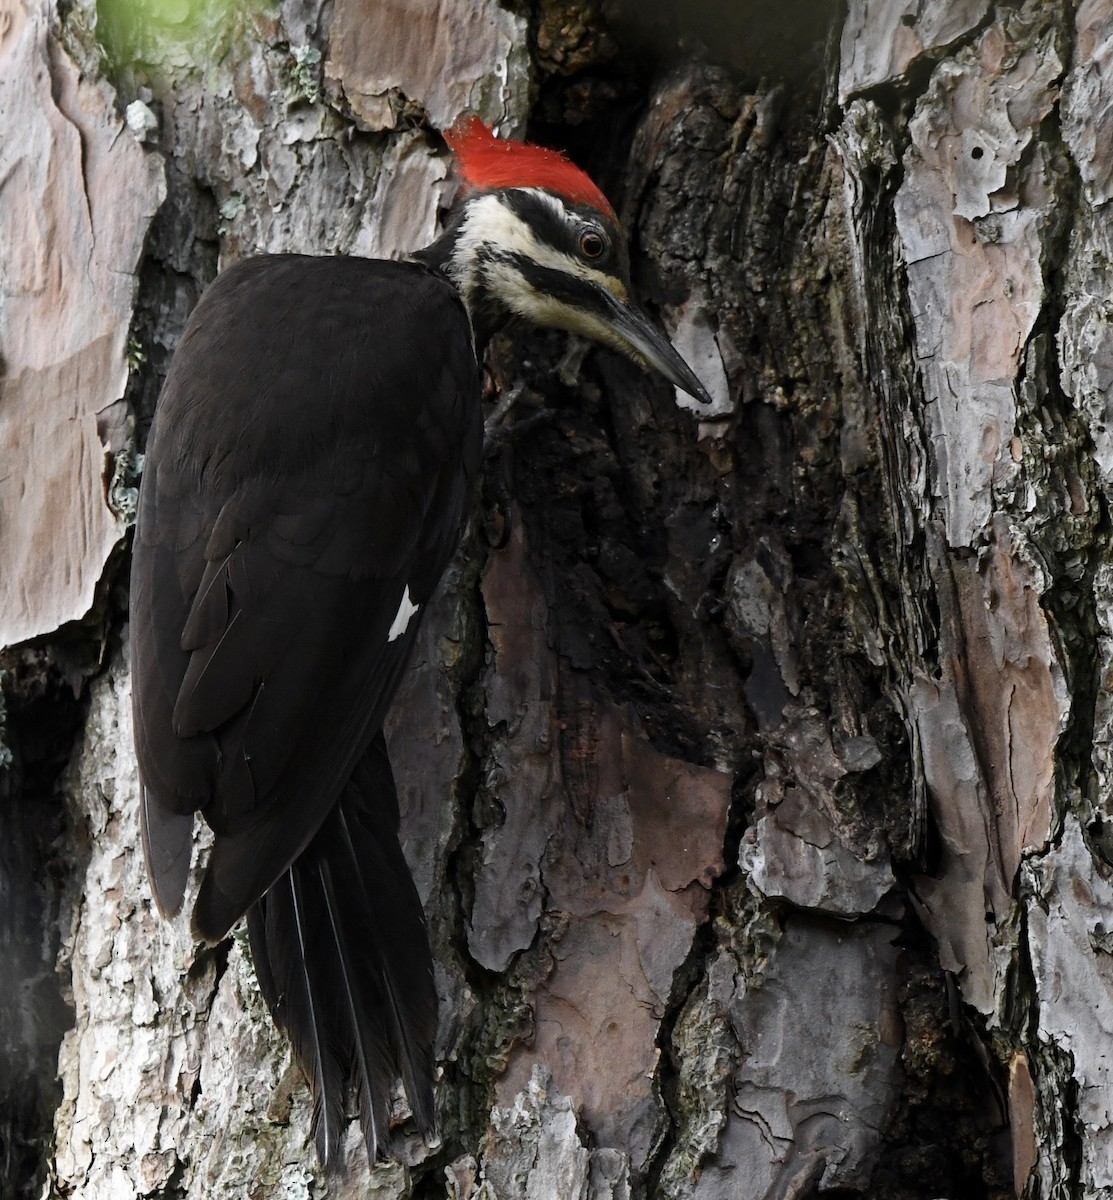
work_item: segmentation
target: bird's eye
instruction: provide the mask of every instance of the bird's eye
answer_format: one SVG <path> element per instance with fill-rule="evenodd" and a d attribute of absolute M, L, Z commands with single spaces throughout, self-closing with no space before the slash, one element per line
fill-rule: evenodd
<path fill-rule="evenodd" d="M 602 234 L 594 230 L 588 230 L 581 235 L 580 244 L 581 252 L 586 259 L 599 259 L 604 253 L 608 244 Z"/>

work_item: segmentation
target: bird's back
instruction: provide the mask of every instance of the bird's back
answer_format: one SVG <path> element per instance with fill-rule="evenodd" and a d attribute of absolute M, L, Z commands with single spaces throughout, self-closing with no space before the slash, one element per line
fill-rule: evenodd
<path fill-rule="evenodd" d="M 404 597 L 419 608 L 426 602 L 458 540 L 481 450 L 479 377 L 465 311 L 451 287 L 417 264 L 289 255 L 249 259 L 227 270 L 206 292 L 188 323 L 160 400 L 147 453 L 133 563 L 132 624 L 136 743 L 145 798 L 151 873 L 162 909 L 175 912 L 181 900 L 186 814 L 201 809 L 219 836 L 194 922 L 204 936 L 219 937 L 306 845 L 383 721 L 418 624 L 389 636 Z"/>

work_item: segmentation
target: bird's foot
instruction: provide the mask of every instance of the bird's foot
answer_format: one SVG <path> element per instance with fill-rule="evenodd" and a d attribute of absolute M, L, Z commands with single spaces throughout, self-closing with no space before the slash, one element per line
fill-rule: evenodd
<path fill-rule="evenodd" d="M 554 415 L 553 410 L 543 408 L 522 419 L 507 424 L 506 419 L 527 390 L 525 384 L 519 382 L 504 393 L 484 423 L 484 454 L 491 454 L 536 426 L 552 419 Z"/>

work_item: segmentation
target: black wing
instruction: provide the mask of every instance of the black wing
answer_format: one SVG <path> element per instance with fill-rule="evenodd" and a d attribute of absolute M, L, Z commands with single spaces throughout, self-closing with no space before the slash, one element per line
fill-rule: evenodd
<path fill-rule="evenodd" d="M 201 810 L 217 835 L 192 921 L 199 936 L 216 940 L 285 872 L 314 836 L 381 726 L 430 595 L 457 542 L 481 448 L 479 378 L 466 315 L 453 289 L 417 265 L 283 256 L 248 260 L 222 275 L 196 307 L 171 368 L 148 448 L 133 562 L 131 638 L 136 746 L 140 771 L 145 851 L 156 899 L 164 913 L 179 909 L 188 871 L 192 811 Z M 403 598 L 418 609 L 406 624 Z"/>

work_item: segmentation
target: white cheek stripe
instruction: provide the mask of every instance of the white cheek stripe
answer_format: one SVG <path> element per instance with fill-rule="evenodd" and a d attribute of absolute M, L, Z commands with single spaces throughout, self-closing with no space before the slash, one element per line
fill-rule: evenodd
<path fill-rule="evenodd" d="M 518 271 L 508 264 L 496 263 L 489 268 L 489 278 L 501 300 L 512 312 L 542 325 L 566 330 L 611 346 L 627 354 L 631 352 L 630 344 L 594 313 L 578 309 L 534 289 Z"/>
<path fill-rule="evenodd" d="M 387 636 L 388 642 L 392 642 L 404 634 L 413 615 L 417 613 L 420 606 L 412 603 L 407 585 L 395 617 Z"/>
<path fill-rule="evenodd" d="M 464 224 L 459 237 L 456 258 L 458 263 L 466 265 L 465 270 L 455 272 L 457 286 L 467 295 L 476 282 L 473 272 L 481 249 L 488 246 L 518 254 L 538 264 L 602 286 L 612 292 L 622 287 L 615 278 L 539 241 L 527 224 L 494 194 L 485 194 L 469 202 Z M 536 193 L 571 225 L 570 217 L 551 196 L 540 192 Z"/>

